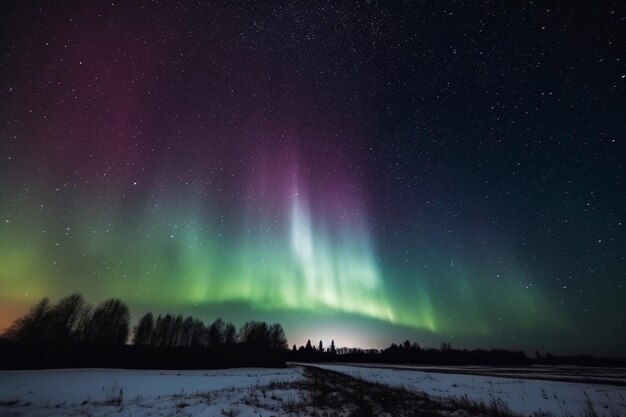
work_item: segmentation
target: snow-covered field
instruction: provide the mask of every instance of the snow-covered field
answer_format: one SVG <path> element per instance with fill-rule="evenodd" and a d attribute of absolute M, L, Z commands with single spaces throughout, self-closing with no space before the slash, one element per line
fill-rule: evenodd
<path fill-rule="evenodd" d="M 176 371 L 81 369 L 26 371 L 0 371 L 0 416 L 193 416 L 307 416 L 314 415 L 345 416 L 366 414 L 361 410 L 370 409 L 369 415 L 413 415 L 425 406 L 436 415 L 460 417 L 489 414 L 489 406 L 493 401 L 517 414 L 534 417 L 547 415 L 557 417 L 626 417 L 626 387 L 622 386 L 520 378 L 421 371 L 409 368 L 359 365 L 315 364 L 313 370 L 296 365 L 282 369 L 260 369 L 256 368 L 200 371 Z M 365 381 L 380 384 L 375 386 L 324 371 L 334 371 Z M 417 393 L 425 393 L 436 401 L 423 403 L 424 395 Z M 472 408 L 472 403 L 485 403 L 486 408 Z M 388 404 L 389 398 L 395 398 L 393 408 Z M 364 401 L 368 407 L 358 408 Z"/>
<path fill-rule="evenodd" d="M 514 413 L 529 416 L 544 413 L 549 413 L 557 417 L 564 416 L 582 416 L 591 411 L 588 407 L 591 403 L 596 415 L 611 417 L 626 416 L 626 387 L 618 386 L 570 382 L 476 375 L 429 372 L 397 368 L 383 368 L 379 366 L 353 366 L 330 364 L 332 365 L 315 365 L 321 368 L 340 372 L 365 381 L 422 392 L 437 398 L 460 398 L 465 396 L 470 400 L 482 402 L 488 405 L 494 401 L 502 400 Z M 546 369 L 545 378 L 555 373 Z M 519 375 L 519 371 L 514 371 L 512 375 Z M 454 367 L 447 370 L 453 371 Z"/>
<path fill-rule="evenodd" d="M 480 375 L 491 376 L 515 377 L 526 379 L 537 379 L 595 383 L 605 385 L 626 385 L 626 368 L 604 367 L 587 367 L 564 365 L 502 366 L 498 367 L 478 365 L 474 366 L 467 365 L 461 366 L 419 365 L 407 365 L 362 363 L 357 366 L 407 370 L 417 370 L 427 372 Z"/>
<path fill-rule="evenodd" d="M 115 414 L 120 416 L 183 415 L 213 416 L 228 415 L 247 416 L 272 415 L 281 404 L 299 401 L 299 389 L 290 387 L 303 379 L 303 369 L 299 367 L 280 369 L 259 369 L 255 368 L 201 371 L 106 370 L 100 369 L 75 369 L 28 371 L 0 371 L 0 416 L 102 416 Z"/>

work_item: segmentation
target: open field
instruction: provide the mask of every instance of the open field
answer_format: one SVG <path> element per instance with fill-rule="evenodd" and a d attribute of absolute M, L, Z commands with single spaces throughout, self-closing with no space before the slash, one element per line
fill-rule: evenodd
<path fill-rule="evenodd" d="M 370 363 L 356 364 L 360 367 L 379 368 L 405 370 L 413 370 L 438 373 L 463 374 L 506 377 L 511 378 L 516 378 L 589 383 L 608 385 L 626 386 L 626 368 L 606 367 L 592 367 L 564 365 L 548 366 L 543 365 L 523 366 L 479 366 L 475 365 L 455 366 L 414 365 L 378 364 Z M 355 364 L 346 363 L 344 365 L 354 366 Z"/>
<path fill-rule="evenodd" d="M 492 376 L 426 372 L 416 370 L 330 364 L 308 365 L 302 364 L 280 369 L 251 368 L 203 371 L 160 371 L 93 369 L 74 369 L 0 372 L 0 416 L 149 416 L 264 416 L 443 416 L 466 417 L 470 416 L 505 417 L 517 414 L 533 416 L 605 416 L 609 417 L 626 416 L 626 390 L 620 386 L 496 377 Z"/>
<path fill-rule="evenodd" d="M 625 374 L 623 369 L 606 370 L 590 368 L 582 369 L 577 374 L 571 366 L 565 370 L 552 367 L 524 368 L 456 367 L 429 367 L 430 371 L 424 371 L 422 367 L 375 365 L 366 364 L 357 366 L 349 365 L 330 364 L 317 366 L 349 375 L 366 381 L 404 389 L 413 392 L 421 392 L 438 399 L 466 399 L 486 405 L 500 403 L 504 405 L 514 413 L 524 415 L 549 414 L 557 416 L 570 416 L 587 415 L 626 416 L 626 389 L 623 385 Z M 613 385 L 592 383 L 570 382 L 567 379 L 579 381 L 586 380 L 613 382 Z"/>

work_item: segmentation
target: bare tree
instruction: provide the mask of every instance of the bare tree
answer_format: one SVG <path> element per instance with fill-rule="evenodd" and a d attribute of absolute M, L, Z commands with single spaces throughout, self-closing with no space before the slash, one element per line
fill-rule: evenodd
<path fill-rule="evenodd" d="M 191 341 L 191 345 L 196 347 L 201 346 L 207 346 L 207 333 L 206 328 L 203 322 L 197 319 L 193 321 Z"/>
<path fill-rule="evenodd" d="M 155 326 L 154 319 L 152 313 L 146 313 L 140 320 L 135 330 L 134 339 L 134 345 L 151 345 L 153 341 L 154 335 Z"/>
<path fill-rule="evenodd" d="M 183 318 L 181 315 L 177 315 L 174 319 L 172 326 L 172 346 L 182 346 L 183 333 Z"/>
<path fill-rule="evenodd" d="M 225 328 L 224 331 L 224 343 L 227 345 L 231 345 L 236 343 L 237 335 L 236 336 L 237 331 L 235 326 L 231 323 L 228 323 Z"/>
<path fill-rule="evenodd" d="M 51 308 L 49 312 L 45 317 L 45 324 L 48 328 L 43 331 L 47 334 L 47 339 L 51 341 L 62 342 L 72 342 L 82 340 L 83 329 L 79 328 L 81 324 L 84 325 L 84 317 L 88 314 L 89 308 L 81 294 L 75 293 L 63 298 Z"/>
<path fill-rule="evenodd" d="M 161 322 L 162 326 L 162 330 L 161 334 L 162 338 L 161 346 L 172 346 L 173 342 L 173 338 L 172 337 L 173 333 L 172 328 L 173 322 L 174 320 L 172 314 L 166 314 Z"/>
<path fill-rule="evenodd" d="M 224 335 L 225 325 L 224 321 L 220 318 L 218 318 L 211 324 L 208 331 L 209 341 L 209 346 L 216 346 L 224 344 Z"/>
<path fill-rule="evenodd" d="M 160 346 L 162 345 L 163 333 L 163 317 L 160 315 L 158 315 L 155 321 L 155 323 L 153 337 L 150 344 L 153 346 Z"/>
<path fill-rule="evenodd" d="M 20 341 L 33 341 L 45 339 L 45 323 L 46 317 L 49 313 L 51 308 L 49 299 L 46 297 L 41 300 L 34 306 L 30 310 L 24 317 L 19 318 L 4 332 L 3 337 L 13 340 Z"/>
<path fill-rule="evenodd" d="M 106 344 L 125 344 L 128 337 L 130 316 L 128 308 L 123 302 L 118 299 L 113 298 L 103 302 L 95 309 L 90 321 L 86 332 L 87 336 L 86 340 L 91 343 Z"/>
<path fill-rule="evenodd" d="M 283 327 L 278 323 L 273 323 L 269 329 L 271 340 L 271 348 L 276 349 L 284 350 L 288 349 L 287 341 Z"/>
<path fill-rule="evenodd" d="M 191 341 L 192 341 L 194 321 L 192 317 L 188 316 L 182 323 L 181 335 L 181 339 L 180 346 L 191 346 Z"/>
<path fill-rule="evenodd" d="M 240 329 L 239 334 L 239 341 L 245 344 L 257 347 L 271 347 L 271 335 L 268 327 L 265 322 L 250 321 L 245 323 Z"/>

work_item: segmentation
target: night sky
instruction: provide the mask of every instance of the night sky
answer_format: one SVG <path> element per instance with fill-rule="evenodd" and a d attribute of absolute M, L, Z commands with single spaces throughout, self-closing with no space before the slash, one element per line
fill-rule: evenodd
<path fill-rule="evenodd" d="M 129 304 L 135 320 L 144 312 L 190 314 L 209 323 L 219 316 L 238 325 L 248 320 L 281 321 L 291 344 L 334 339 L 338 346 L 382 347 L 408 338 L 428 347 L 450 341 L 453 347 L 515 348 L 541 352 L 622 355 L 626 352 L 626 192 L 624 158 L 626 151 L 626 13 L 622 2 L 588 2 L 587 7 L 549 2 L 342 2 L 320 0 L 297 2 L 216 1 L 88 2 L 26 1 L 2 3 L 0 52 L 0 330 L 44 296 L 57 298 L 79 291 L 92 303 L 117 296 Z"/>

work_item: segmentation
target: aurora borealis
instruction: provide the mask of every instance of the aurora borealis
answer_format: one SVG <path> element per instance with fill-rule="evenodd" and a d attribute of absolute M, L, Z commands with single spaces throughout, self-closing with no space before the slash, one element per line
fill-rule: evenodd
<path fill-rule="evenodd" d="M 135 318 L 146 311 L 191 314 L 206 321 L 279 320 L 291 343 L 335 339 L 338 346 L 382 347 L 407 338 L 431 347 L 445 341 L 459 347 L 495 347 L 619 356 L 626 350 L 624 287 L 626 269 L 624 155 L 626 101 L 622 9 L 616 5 L 515 5 L 468 2 L 399 2 L 162 2 L 143 3 L 7 2 L 2 7 L 0 131 L 0 331 L 44 295 L 56 298 L 78 291 L 93 303 L 114 295 L 128 303 Z"/>

